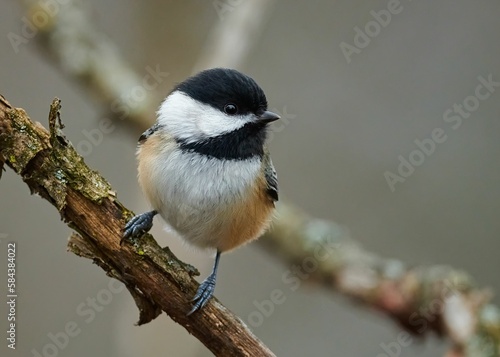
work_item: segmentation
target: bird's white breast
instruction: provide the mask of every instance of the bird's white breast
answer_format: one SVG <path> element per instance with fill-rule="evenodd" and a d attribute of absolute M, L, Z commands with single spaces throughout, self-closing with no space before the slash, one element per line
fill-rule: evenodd
<path fill-rule="evenodd" d="M 149 197 L 154 207 L 171 227 L 192 244 L 202 247 L 217 247 L 221 232 L 225 230 L 230 223 L 231 219 L 230 215 L 231 209 L 244 199 L 252 189 L 260 172 L 261 166 L 260 158 L 256 157 L 245 160 L 222 160 L 191 152 L 184 152 L 176 148 L 157 156 L 154 160 L 150 160 L 147 169 L 147 177 L 140 178 L 144 184 L 155 189 L 147 195 L 156 197 Z"/>

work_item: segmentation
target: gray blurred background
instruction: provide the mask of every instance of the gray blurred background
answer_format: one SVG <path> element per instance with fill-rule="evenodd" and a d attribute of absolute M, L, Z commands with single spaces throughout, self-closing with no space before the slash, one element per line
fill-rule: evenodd
<path fill-rule="evenodd" d="M 480 285 L 500 291 L 499 230 L 500 86 L 457 128 L 443 120 L 443 113 L 473 94 L 481 76 L 500 81 L 499 1 L 401 1 L 397 11 L 364 48 L 346 59 L 340 43 L 354 45 L 355 27 L 362 29 L 375 17 L 369 12 L 387 9 L 389 1 L 277 1 L 268 8 L 259 37 L 238 69 L 252 76 L 264 88 L 271 108 L 296 116 L 274 133 L 270 146 L 279 176 L 282 195 L 314 216 L 333 220 L 349 228 L 352 236 L 373 252 L 414 264 L 448 264 L 468 271 Z M 69 228 L 59 220 L 56 210 L 46 202 L 30 195 L 27 186 L 8 169 L 0 181 L 0 286 L 6 287 L 6 242 L 18 242 L 18 347 L 14 352 L 1 343 L 0 356 L 39 356 L 76 356 L 211 356 L 209 351 L 164 314 L 144 327 L 133 326 L 139 316 L 130 296 L 88 261 L 65 252 Z M 91 1 L 87 1 L 96 25 L 113 40 L 141 77 L 146 73 L 145 68 L 158 66 L 170 75 L 157 87 L 158 95 L 165 96 L 174 84 L 192 73 L 212 28 L 222 21 L 229 21 L 248 0 L 219 1 L 232 9 L 219 16 L 215 1 Z M 356 306 L 342 297 L 304 283 L 298 291 L 286 291 L 286 301 L 254 331 L 278 356 L 385 356 L 382 346 L 396 340 L 401 329 L 381 314 Z M 76 145 L 107 115 L 106 108 L 99 107 L 78 84 L 66 77 L 39 52 L 34 39 L 20 46 L 16 54 L 6 35 L 21 32 L 24 13 L 16 0 L 0 4 L 0 92 L 15 106 L 25 108 L 32 118 L 45 124 L 50 102 L 56 96 L 62 99 L 66 135 Z M 245 320 L 255 308 L 253 303 L 267 299 L 274 288 L 284 288 L 280 277 L 289 267 L 266 254 L 254 244 L 223 257 L 216 294 L 220 300 Z M 136 181 L 135 147 L 139 132 L 118 124 L 86 157 L 87 163 L 110 181 L 122 202 L 139 213 L 148 207 Z M 400 154 L 407 160 L 416 147 L 415 140 L 429 139 L 434 128 L 442 128 L 447 137 L 404 182 L 396 183 L 392 192 L 383 174 L 387 171 L 397 174 Z M 157 223 L 153 232 L 161 245 L 168 245 L 182 259 L 199 267 L 204 277 L 211 270 L 212 256 L 192 250 L 166 234 Z M 442 356 L 448 344 L 432 337 L 403 348 L 399 356 Z M 79 333 L 55 351 L 45 346 L 72 321 Z M 1 329 L 7 327 L 5 304 L 0 304 Z M 96 298 L 98 306 L 91 309 L 88 299 Z"/>

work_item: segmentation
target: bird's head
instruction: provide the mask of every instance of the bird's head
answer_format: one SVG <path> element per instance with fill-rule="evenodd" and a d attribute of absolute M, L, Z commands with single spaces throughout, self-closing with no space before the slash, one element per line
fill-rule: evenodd
<path fill-rule="evenodd" d="M 183 148 L 211 156 L 231 159 L 242 158 L 260 154 L 265 140 L 267 124 L 281 118 L 276 114 L 267 110 L 267 102 L 265 94 L 253 79 L 235 70 L 220 68 L 216 68 L 203 71 L 176 86 L 172 92 L 161 105 L 158 111 L 158 124 L 178 141 Z"/>

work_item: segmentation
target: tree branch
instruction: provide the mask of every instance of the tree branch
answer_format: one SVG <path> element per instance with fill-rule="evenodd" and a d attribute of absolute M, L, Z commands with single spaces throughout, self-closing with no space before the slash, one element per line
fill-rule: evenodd
<path fill-rule="evenodd" d="M 32 122 L 24 110 L 13 107 L 0 95 L 0 163 L 4 162 L 22 177 L 33 193 L 37 193 L 56 207 L 64 221 L 79 234 L 72 234 L 68 249 L 76 254 L 93 260 L 110 276 L 123 282 L 134 298 L 140 311 L 139 324 L 147 323 L 164 311 L 175 321 L 183 326 L 217 356 L 275 356 L 242 322 L 214 298 L 203 310 L 191 316 L 186 315 L 191 307 L 191 299 L 198 285 L 192 277 L 199 274 L 195 268 L 178 260 L 168 248 L 162 249 L 148 233 L 141 239 L 119 246 L 124 222 L 134 215 L 118 201 L 108 182 L 85 164 L 61 131 L 62 125 L 59 114 L 60 102 L 57 98 L 52 103 L 49 116 L 49 132 L 41 124 Z"/>

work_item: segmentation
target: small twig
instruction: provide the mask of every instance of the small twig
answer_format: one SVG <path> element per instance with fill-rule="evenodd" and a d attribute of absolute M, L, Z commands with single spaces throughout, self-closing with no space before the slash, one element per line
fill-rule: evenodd
<path fill-rule="evenodd" d="M 183 326 L 217 356 L 275 356 L 242 322 L 214 298 L 203 310 L 191 316 L 186 316 L 191 307 L 191 299 L 198 285 L 192 276 L 199 274 L 196 269 L 176 258 L 170 250 L 160 248 L 151 235 L 146 234 L 139 240 L 119 246 L 125 220 L 134 215 L 118 201 L 108 182 L 85 164 L 61 131 L 62 126 L 59 115 L 60 102 L 57 98 L 52 104 L 49 117 L 50 131 L 31 121 L 23 109 L 12 108 L 4 98 L 0 101 L 0 154 L 8 166 L 21 176 L 32 192 L 37 193 L 56 207 L 62 218 L 68 225 L 80 234 L 71 236 L 69 250 L 81 256 L 92 259 L 109 275 L 123 282 L 132 294 L 140 311 L 139 325 L 151 321 L 163 310 L 175 321 Z"/>

